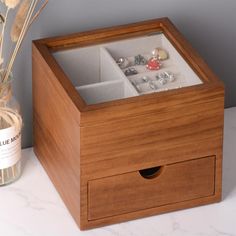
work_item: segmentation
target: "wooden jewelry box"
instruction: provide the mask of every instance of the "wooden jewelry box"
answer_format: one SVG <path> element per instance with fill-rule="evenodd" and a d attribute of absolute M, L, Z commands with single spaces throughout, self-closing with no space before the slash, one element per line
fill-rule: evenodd
<path fill-rule="evenodd" d="M 128 25 L 80 33 L 67 36 L 38 40 L 33 42 L 33 86 L 34 150 L 75 220 L 82 230 L 171 211 L 220 201 L 221 197 L 224 90 L 223 84 L 216 77 L 201 58 L 178 31 L 167 17 Z M 168 54 L 168 59 L 161 62 L 160 70 L 148 70 L 146 66 L 133 63 L 136 55 L 148 58 L 154 48 L 163 48 Z M 160 77 L 166 72 L 176 77 L 173 83 L 161 83 Z M 121 68 L 117 63 L 121 58 L 131 65 Z M 130 75 L 126 71 L 129 66 L 138 73 Z"/>

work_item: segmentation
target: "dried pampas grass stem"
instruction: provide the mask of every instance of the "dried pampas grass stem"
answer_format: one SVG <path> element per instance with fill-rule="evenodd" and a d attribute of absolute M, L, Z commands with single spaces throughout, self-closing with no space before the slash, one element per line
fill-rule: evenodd
<path fill-rule="evenodd" d="M 29 27 L 32 23 L 38 16 L 41 12 L 48 2 L 48 0 L 46 0 L 37 13 L 33 16 L 34 11 L 38 3 L 38 0 L 24 0 L 21 5 L 16 16 L 16 18 L 13 25 L 11 33 L 11 38 L 13 42 L 16 42 L 16 45 L 11 57 L 8 65 L 6 69 L 6 72 L 4 76 L 3 81 L 6 82 L 9 76 L 18 52 L 26 33 Z"/>
<path fill-rule="evenodd" d="M 4 2 L 7 7 L 8 8 L 13 9 L 14 8 L 19 4 L 20 0 L 4 0 Z"/>
<path fill-rule="evenodd" d="M 17 13 L 14 21 L 12 26 L 11 33 L 11 39 L 14 43 L 15 42 L 18 40 L 22 29 L 28 12 L 30 5 L 31 1 L 29 0 L 24 0 L 21 4 L 19 9 Z"/>
<path fill-rule="evenodd" d="M 1 35 L 0 50 L 0 58 L 3 58 L 3 42 L 5 31 L 7 21 L 8 15 L 10 8 L 7 8 L 7 9 L 4 19 L 2 29 Z"/>
<path fill-rule="evenodd" d="M 29 23 L 32 16 L 35 8 L 38 2 L 38 0 L 32 0 L 31 2 L 26 16 L 19 36 L 14 50 L 8 65 L 6 70 L 6 74 L 4 75 L 3 82 L 6 82 L 9 76 L 14 62 L 17 54 L 21 45 L 26 32 L 28 28 Z M 29 1 L 27 0 L 26 0 L 24 1 Z M 24 3 L 23 1 L 22 5 Z"/>
<path fill-rule="evenodd" d="M 41 13 L 48 3 L 48 0 L 46 0 L 37 12 L 31 20 L 29 24 L 29 28 L 31 25 Z"/>

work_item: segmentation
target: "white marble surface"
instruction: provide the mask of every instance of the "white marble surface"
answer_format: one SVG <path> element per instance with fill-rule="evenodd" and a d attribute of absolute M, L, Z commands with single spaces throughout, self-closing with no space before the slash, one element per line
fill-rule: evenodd
<path fill-rule="evenodd" d="M 224 162 L 223 173 L 223 201 L 219 203 L 161 215 L 132 221 L 87 231 L 81 232 L 73 220 L 56 191 L 45 172 L 34 155 L 32 149 L 23 150 L 24 166 L 23 176 L 15 184 L 0 188 L 0 236 L 76 236 L 80 235 L 91 236 L 221 236 L 236 236 L 236 138 L 236 108 L 226 109 L 225 116 Z"/>

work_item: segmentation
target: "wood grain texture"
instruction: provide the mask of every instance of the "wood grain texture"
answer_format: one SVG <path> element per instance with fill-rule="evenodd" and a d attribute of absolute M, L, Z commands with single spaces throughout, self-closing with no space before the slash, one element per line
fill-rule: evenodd
<path fill-rule="evenodd" d="M 33 82 L 34 126 L 34 150 L 63 199 L 69 210 L 81 229 L 85 229 L 170 211 L 220 201 L 222 189 L 222 156 L 223 134 L 224 86 L 212 72 L 201 58 L 167 18 L 163 18 L 139 23 L 81 33 L 68 36 L 38 40 L 33 43 Z M 158 31 L 162 31 L 182 56 L 202 80 L 204 84 L 164 92 L 156 93 L 93 105 L 87 105 L 75 89 L 69 79 L 53 57 L 51 52 L 76 47 L 80 47 L 144 35 Z M 112 184 L 129 184 L 129 177 L 141 169 L 149 168 L 160 165 L 173 166 L 173 174 L 167 174 L 162 183 L 167 189 L 166 180 L 173 182 L 174 186 L 178 185 L 178 180 L 183 184 L 177 199 L 173 199 L 164 191 L 159 193 L 170 202 L 166 203 L 160 202 L 159 206 L 151 206 L 151 200 L 146 202 L 140 200 L 136 202 L 135 209 L 125 211 L 117 204 L 117 212 L 113 214 L 111 209 L 102 211 L 101 206 L 97 207 L 95 200 L 97 196 L 101 205 L 104 200 L 101 189 L 105 186 L 110 186 L 110 181 L 104 183 L 104 179 L 109 180 L 113 179 Z M 174 173 L 179 163 L 192 163 L 194 159 L 205 160 L 200 165 L 199 172 L 192 166 L 193 171 L 189 172 L 185 168 L 185 173 L 196 175 L 196 186 L 192 189 L 187 187 L 190 183 L 182 179 L 184 175 Z M 134 182 L 142 189 L 149 189 L 150 185 L 141 184 L 138 180 Z M 126 188 L 117 187 L 118 191 L 124 192 Z M 204 177 L 212 180 L 206 183 L 203 181 Z M 214 193 L 211 197 L 212 190 L 214 187 Z M 212 181 L 214 171 L 214 180 Z"/>
<path fill-rule="evenodd" d="M 131 118 L 122 119 L 107 123 L 84 127 L 81 128 L 81 164 L 85 164 L 104 160 L 108 161 L 117 158 L 120 162 L 124 158 L 128 164 L 132 161 L 137 164 L 139 158 L 145 158 L 145 162 L 153 157 L 156 161 L 166 157 L 170 161 L 176 161 L 170 159 L 173 153 L 183 158 L 184 154 L 191 155 L 202 155 L 206 150 L 214 152 L 215 148 L 221 143 L 222 127 L 222 109 L 224 101 L 222 90 L 210 90 L 206 93 L 196 95 L 193 93 L 186 96 L 183 93 L 179 100 L 174 96 L 169 97 L 168 95 L 159 102 L 148 106 L 152 107 L 154 111 L 139 116 L 135 116 Z M 138 106 L 140 111 L 145 108 Z M 121 110 L 118 115 L 121 116 L 122 112 Z"/>
<path fill-rule="evenodd" d="M 106 42 L 111 42 L 124 39 L 128 37 L 136 37 L 158 31 L 162 31 L 162 24 L 166 18 L 161 18 L 159 19 L 150 20 L 137 23 L 130 24 L 119 26 L 101 29 L 83 32 L 73 34 L 69 35 L 49 38 L 40 40 L 41 43 L 46 45 L 52 51 L 56 51 L 66 49 L 70 49 L 76 47 L 80 47 L 94 45 Z"/>
<path fill-rule="evenodd" d="M 40 161 L 62 197 L 78 223 L 80 222 L 80 138 L 80 129 L 79 124 L 80 118 L 80 114 L 76 107 L 62 87 L 56 76 L 52 72 L 50 68 L 44 59 L 39 53 L 38 49 L 34 46 L 33 51 L 33 99 L 34 107 L 33 111 L 34 145 L 34 150 Z M 73 117 L 69 115 L 73 113 Z"/>
<path fill-rule="evenodd" d="M 160 175 L 153 179 L 146 179 L 142 177 L 138 171 L 89 181 L 88 186 L 88 210 L 89 212 L 88 219 L 91 220 L 127 213 L 173 203 L 209 196 L 214 195 L 215 160 L 214 156 L 205 158 L 178 163 L 168 165 L 164 166 L 164 169 Z"/>
<path fill-rule="evenodd" d="M 109 217 L 96 220 L 88 221 L 81 226 L 81 230 L 85 230 L 112 224 L 117 223 L 119 223 L 144 217 L 171 212 L 174 211 L 181 210 L 198 206 L 215 203 L 219 202 L 222 199 L 218 196 L 214 195 L 212 196 L 194 199 L 188 201 L 184 201 L 175 203 L 147 209 L 138 211 L 139 212 L 131 212 L 124 214 Z"/>

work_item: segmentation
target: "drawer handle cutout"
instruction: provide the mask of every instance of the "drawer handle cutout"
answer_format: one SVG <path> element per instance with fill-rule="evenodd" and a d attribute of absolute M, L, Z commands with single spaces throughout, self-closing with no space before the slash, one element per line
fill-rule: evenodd
<path fill-rule="evenodd" d="M 160 175 L 163 169 L 163 166 L 157 166 L 159 167 L 154 167 L 146 169 L 140 170 L 139 172 L 142 177 L 146 179 L 151 179 L 155 178 Z"/>

